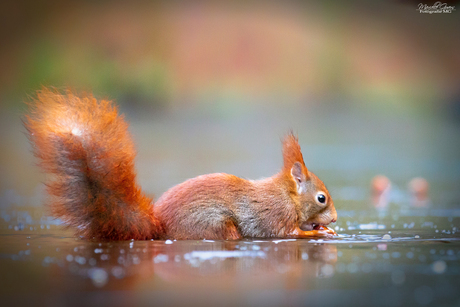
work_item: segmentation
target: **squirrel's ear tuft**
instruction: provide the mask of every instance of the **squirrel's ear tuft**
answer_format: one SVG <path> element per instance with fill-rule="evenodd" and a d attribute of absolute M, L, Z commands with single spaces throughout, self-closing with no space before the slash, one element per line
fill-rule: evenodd
<path fill-rule="evenodd" d="M 294 163 L 298 163 L 306 169 L 301 150 L 300 146 L 298 142 L 298 138 L 294 135 L 292 131 L 286 135 L 283 140 L 283 151 L 284 169 L 289 172 L 293 167 Z"/>

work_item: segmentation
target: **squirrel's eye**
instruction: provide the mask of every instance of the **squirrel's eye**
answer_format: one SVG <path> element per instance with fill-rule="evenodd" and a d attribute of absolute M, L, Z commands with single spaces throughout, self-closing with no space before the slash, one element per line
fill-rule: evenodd
<path fill-rule="evenodd" d="M 324 204 L 326 201 L 326 196 L 324 194 L 320 193 L 316 195 L 318 202 Z"/>

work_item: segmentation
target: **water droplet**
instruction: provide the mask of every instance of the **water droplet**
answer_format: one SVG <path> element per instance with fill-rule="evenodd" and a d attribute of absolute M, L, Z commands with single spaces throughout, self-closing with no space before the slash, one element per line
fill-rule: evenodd
<path fill-rule="evenodd" d="M 113 276 L 119 279 L 123 278 L 125 274 L 123 268 L 118 266 L 114 266 L 116 267 L 113 267 L 111 271 Z"/>
<path fill-rule="evenodd" d="M 405 274 L 404 272 L 399 270 L 396 270 L 392 272 L 391 277 L 393 284 L 398 285 L 400 285 L 404 283 L 405 279 Z"/>
<path fill-rule="evenodd" d="M 386 234 L 382 236 L 382 239 L 385 240 L 391 240 L 391 236 L 388 234 Z"/>
<path fill-rule="evenodd" d="M 88 271 L 88 274 L 91 279 L 93 283 L 96 287 L 100 287 L 104 286 L 107 282 L 108 280 L 108 276 L 107 272 L 103 269 L 99 268 L 93 268 Z"/>
<path fill-rule="evenodd" d="M 100 260 L 108 260 L 110 256 L 107 254 L 102 254 L 100 258 L 102 259 Z"/>
<path fill-rule="evenodd" d="M 321 276 L 326 278 L 330 277 L 334 275 L 334 267 L 330 264 L 326 264 L 321 267 Z"/>
<path fill-rule="evenodd" d="M 157 256 L 153 258 L 153 262 L 156 263 L 164 262 L 168 262 L 168 255 L 162 254 L 158 254 Z"/>
<path fill-rule="evenodd" d="M 440 260 L 437 260 L 439 261 L 435 261 L 432 265 L 432 268 L 433 272 L 438 273 L 436 274 L 441 274 L 445 272 L 447 267 L 446 263 L 444 261 Z"/>

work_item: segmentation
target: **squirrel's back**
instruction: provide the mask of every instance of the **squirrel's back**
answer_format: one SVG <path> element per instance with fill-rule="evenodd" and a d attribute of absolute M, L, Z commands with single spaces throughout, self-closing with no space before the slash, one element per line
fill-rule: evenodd
<path fill-rule="evenodd" d="M 77 230 L 78 234 L 88 238 L 108 240 L 140 239 L 157 238 L 163 233 L 158 221 L 153 214 L 153 200 L 143 195 L 137 183 L 134 168 L 135 150 L 124 119 L 118 115 L 117 110 L 111 101 L 103 100 L 98 101 L 91 95 L 81 98 L 74 95 L 69 91 L 63 94 L 44 88 L 36 96 L 25 119 L 25 124 L 37 158 L 42 169 L 53 176 L 47 183 L 48 194 L 51 195 L 50 206 L 52 215 L 61 219 Z"/>

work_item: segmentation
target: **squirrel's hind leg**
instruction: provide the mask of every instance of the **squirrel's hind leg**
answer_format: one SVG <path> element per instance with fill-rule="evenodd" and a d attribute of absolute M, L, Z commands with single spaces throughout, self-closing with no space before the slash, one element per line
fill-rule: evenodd
<path fill-rule="evenodd" d="M 230 219 L 229 219 L 225 222 L 223 234 L 225 240 L 237 240 L 242 238 L 241 234 L 240 234 L 234 221 Z"/>

